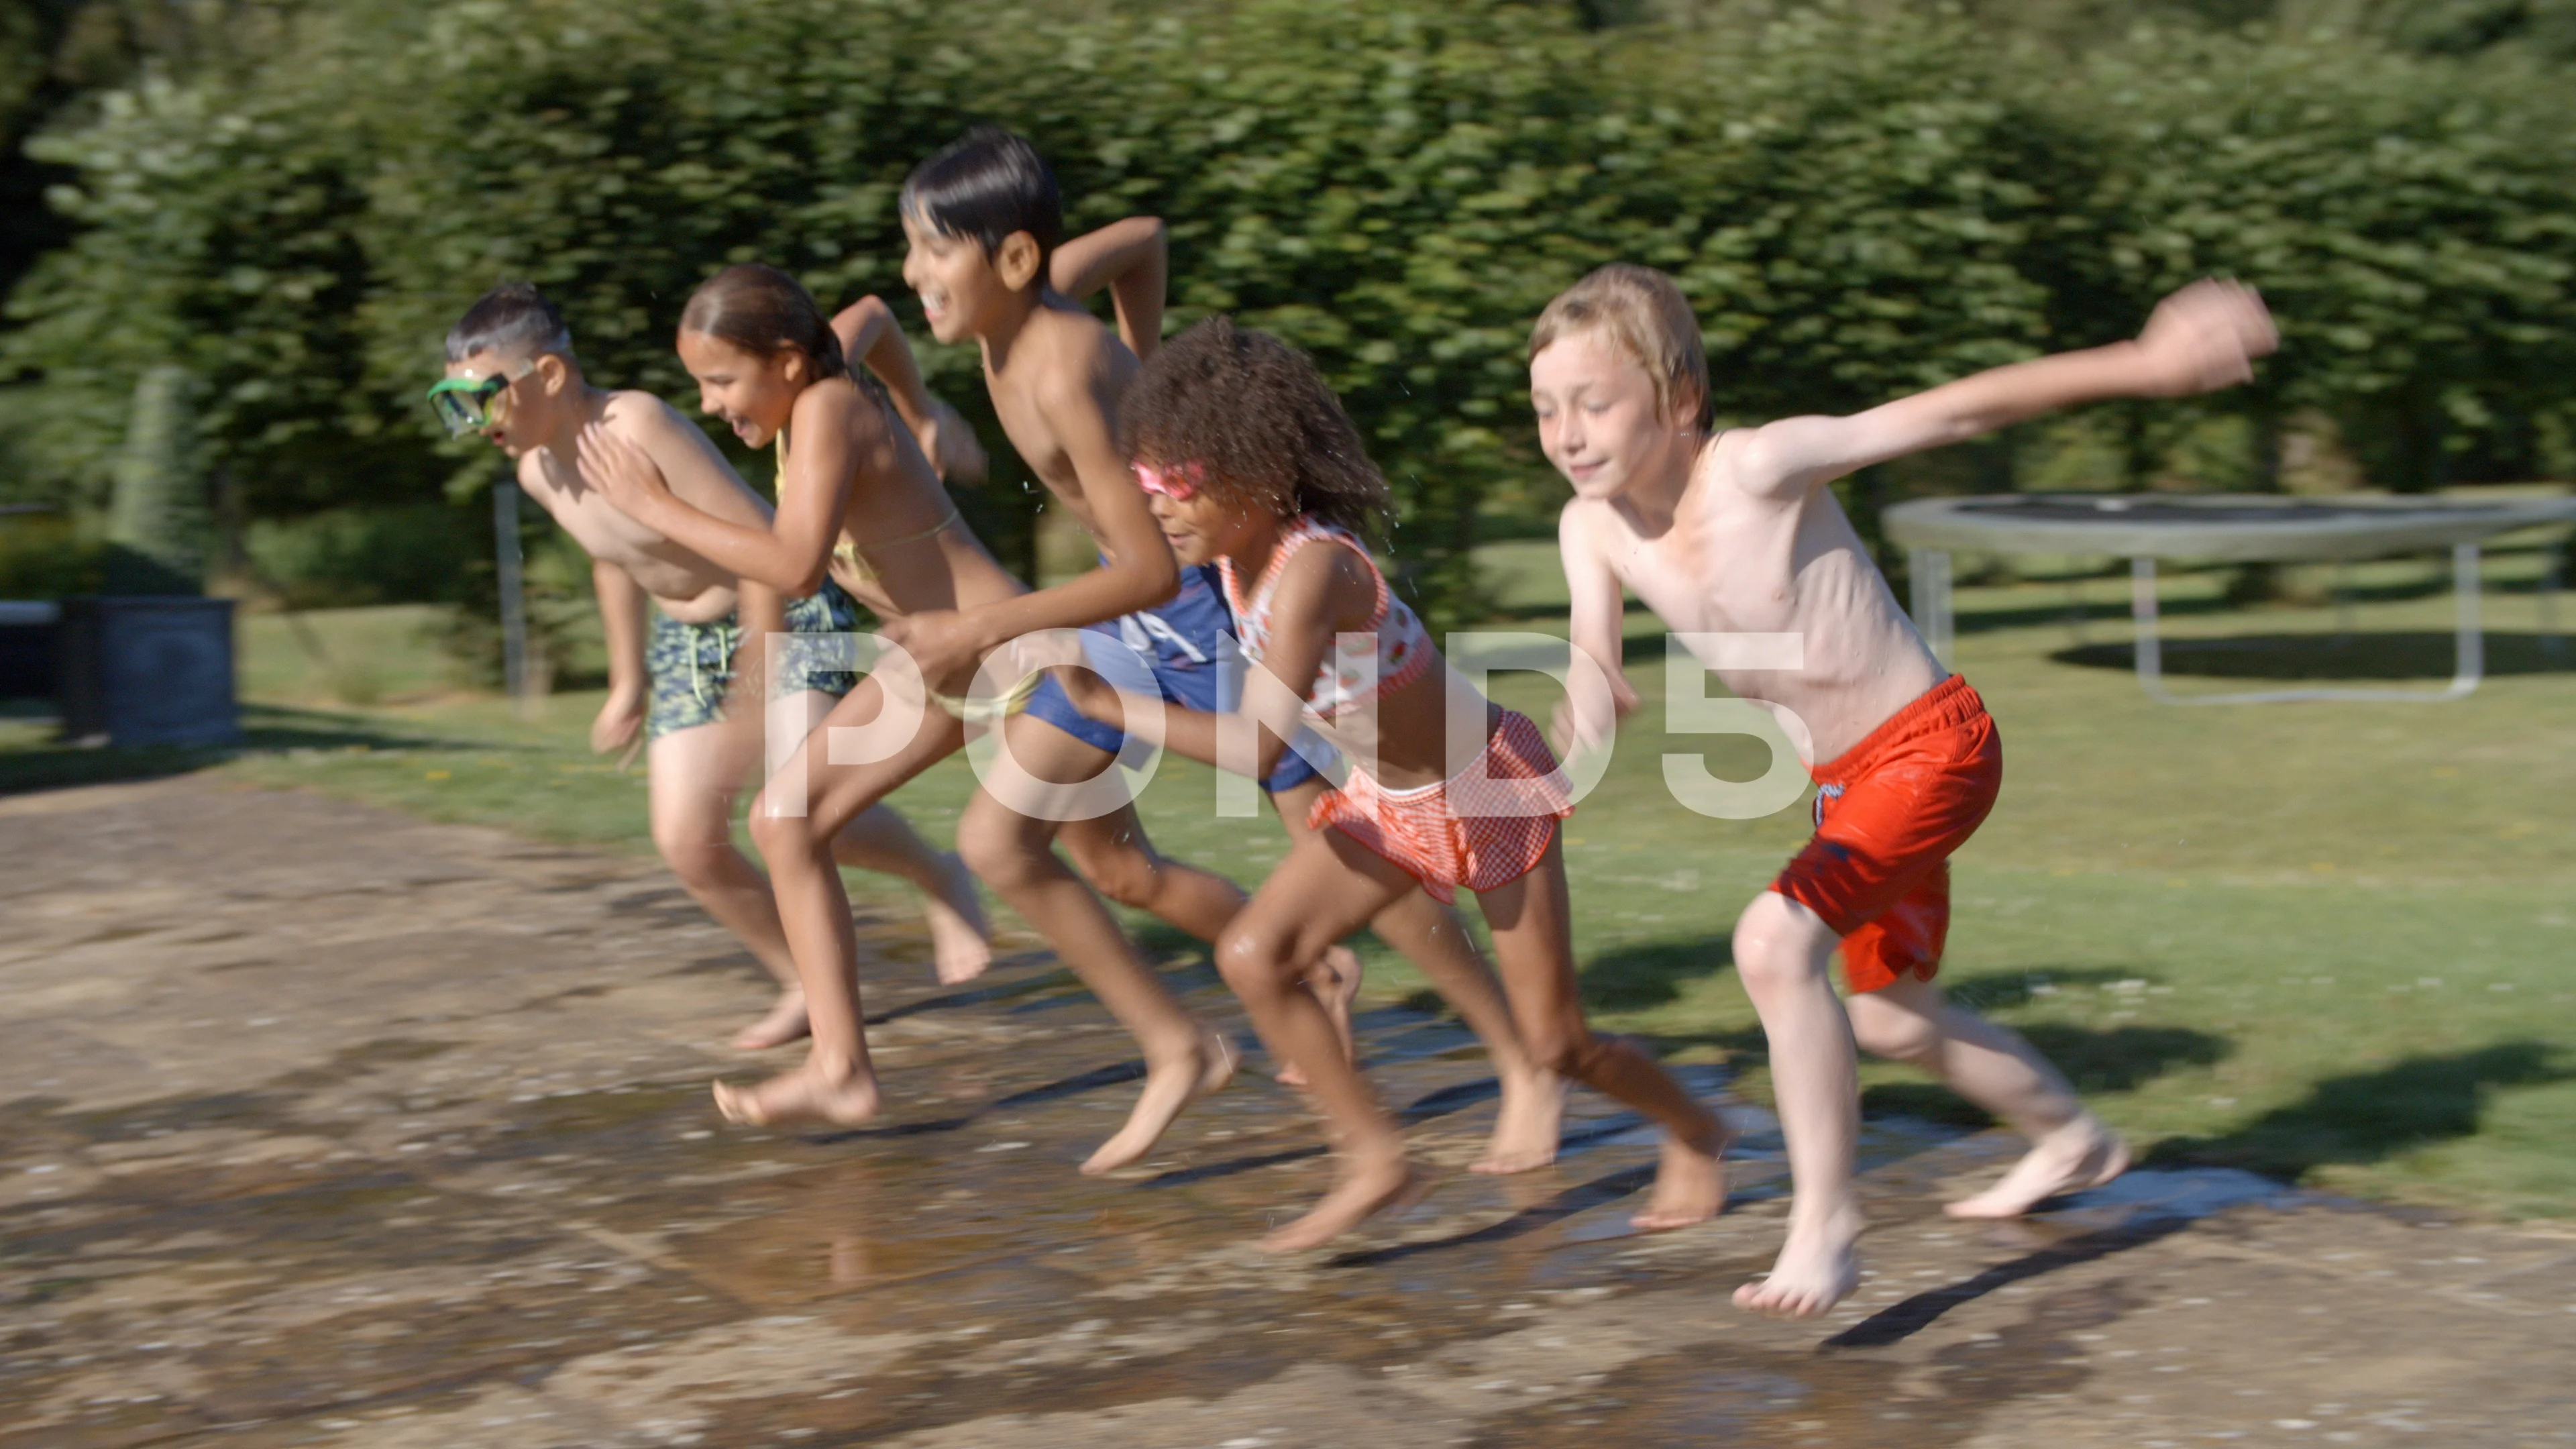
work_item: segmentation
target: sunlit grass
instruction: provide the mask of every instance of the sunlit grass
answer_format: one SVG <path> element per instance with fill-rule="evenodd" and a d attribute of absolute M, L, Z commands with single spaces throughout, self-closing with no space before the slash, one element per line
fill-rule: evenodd
<path fill-rule="evenodd" d="M 2444 705 L 2342 704 L 2184 709 L 2150 703 L 2125 669 L 2125 579 L 2076 583 L 2077 625 L 2064 582 L 1961 589 L 1958 664 L 1992 705 L 2006 739 L 2007 785 L 1996 815 L 1957 860 L 1950 982 L 1958 993 L 2025 1031 L 2076 1078 L 2102 1113 L 2162 1157 L 2246 1165 L 2342 1190 L 2546 1216 L 2576 1216 L 2576 980 L 2576 818 L 2576 658 L 2543 650 L 2529 554 L 2500 557 L 2486 609 L 2493 676 L 2470 700 Z M 1767 1098 L 1763 1042 L 1726 958 L 1730 924 L 1804 836 L 1802 808 L 1746 823 L 1691 815 L 1664 790 L 1661 755 L 1686 752 L 1739 779 L 1761 768 L 1759 742 L 1663 734 L 1660 626 L 1632 612 L 1629 674 L 1645 704 L 1566 834 L 1587 992 L 1602 1024 L 1655 1036 L 1669 1052 L 1734 1063 L 1748 1096 Z M 122 757 L 41 747 L 35 726 L 0 722 L 0 785 L 11 788 L 206 765 L 242 783 L 326 791 L 420 814 L 630 852 L 648 852 L 641 772 L 622 773 L 584 745 L 597 694 L 550 698 L 531 721 L 486 697 L 324 708 L 277 651 L 292 639 L 247 632 L 244 677 L 302 705 L 251 709 L 252 750 L 233 756 Z M 2438 570 L 2403 561 L 2356 572 L 2350 619 L 2328 606 L 2226 610 L 2218 574 L 2174 577 L 2164 592 L 2175 637 L 2261 637 L 2254 651 L 2178 652 L 2168 661 L 2177 689 L 2241 688 L 2250 673 L 2392 675 L 2427 686 L 2446 674 L 2450 602 Z M 1142 802 L 1158 846 L 1254 885 L 1283 852 L 1275 821 L 1216 819 L 1209 771 L 1167 760 Z M 1492 551 L 1518 616 L 1496 627 L 1561 632 L 1562 586 L 1543 543 Z M 928 835 L 947 840 L 973 777 L 953 759 L 896 797 Z M 1966 1119 L 1970 1114 L 1905 1071 L 1868 1068 L 1871 1107 Z M 377 632 L 388 678 L 421 677 L 389 616 L 348 626 Z M 1419 977 L 1372 946 L 1372 991 L 1390 1000 L 1420 991 Z M 1550 683 L 1530 674 L 1496 676 L 1502 698 L 1543 717 Z M 1141 921 L 1138 931 L 1167 960 L 1195 947 Z M 854 879 L 860 900 L 903 909 L 902 891 Z"/>

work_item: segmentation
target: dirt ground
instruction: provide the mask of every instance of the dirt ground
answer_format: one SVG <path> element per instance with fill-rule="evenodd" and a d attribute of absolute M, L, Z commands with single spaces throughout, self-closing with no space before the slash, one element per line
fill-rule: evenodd
<path fill-rule="evenodd" d="M 1450 1171 L 1423 1203 L 1331 1253 L 1266 1258 L 1250 1239 L 1321 1189 L 1326 1171 L 1308 1118 L 1262 1062 L 1184 1120 L 1151 1163 L 1102 1181 L 1072 1169 L 1123 1118 L 1137 1072 L 1125 1037 L 1049 958 L 1024 944 L 971 989 L 936 988 L 913 922 L 862 921 L 870 1009 L 893 1110 L 876 1126 L 828 1135 L 730 1130 L 708 1104 L 708 1079 L 763 1070 L 721 1046 L 767 999 L 760 973 L 655 867 L 303 797 L 182 780 L 0 798 L 0 1353 L 0 1446 L 966 1446 L 1861 1445 L 2511 1444 L 2576 1442 L 2576 1239 L 2312 1199 L 2233 1172 L 2143 1172 L 2017 1226 L 1963 1227 L 1936 1206 L 2008 1161 L 2008 1140 L 1874 1122 L 1864 1151 L 1874 1225 L 1863 1292 L 1827 1321 L 1790 1326 L 1746 1318 L 1727 1297 L 1778 1246 L 1784 1202 L 1777 1136 L 1708 1069 L 1690 1081 L 1753 1128 L 1722 1220 L 1656 1238 L 1628 1232 L 1654 1153 L 1638 1123 L 1582 1096 L 1556 1168 L 1499 1182 Z M 1462 1167 L 1491 1121 L 1492 1084 L 1462 1031 L 1393 1009 L 1363 1023 L 1374 1074 L 1430 1163 Z M 1240 1032 L 1242 1017 L 1203 964 L 1172 965 L 1195 1008 Z"/>

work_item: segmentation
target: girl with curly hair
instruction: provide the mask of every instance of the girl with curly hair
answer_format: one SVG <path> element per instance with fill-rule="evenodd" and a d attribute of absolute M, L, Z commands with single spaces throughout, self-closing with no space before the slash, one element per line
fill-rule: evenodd
<path fill-rule="evenodd" d="M 1420 896 L 1445 907 L 1460 885 L 1474 891 L 1490 929 L 1516 1035 L 1537 1065 L 1602 1091 L 1659 1123 L 1666 1135 L 1654 1194 L 1634 1223 L 1649 1231 L 1704 1221 L 1722 1206 L 1724 1126 L 1632 1042 L 1590 1033 L 1578 1002 L 1565 871 L 1556 822 L 1572 812 L 1564 773 L 1529 719 L 1494 704 L 1447 668 L 1417 616 L 1393 595 L 1364 543 L 1386 512 L 1388 491 L 1350 421 L 1309 360 L 1281 341 L 1211 317 L 1159 349 L 1122 406 L 1125 439 L 1157 522 L 1183 564 L 1217 563 L 1250 667 L 1239 713 L 1182 710 L 1075 675 L 1078 706 L 1188 756 L 1238 772 L 1266 773 L 1304 726 L 1312 726 L 1350 762 L 1348 782 L 1315 800 L 1288 856 L 1218 939 L 1217 964 L 1271 1050 L 1299 1067 L 1326 1118 L 1338 1165 L 1336 1185 L 1310 1212 L 1262 1240 L 1274 1251 L 1316 1247 L 1420 1189 L 1397 1128 L 1343 1052 L 1321 1004 L 1299 984 L 1329 944 Z M 1451 719 L 1471 745 L 1452 762 Z"/>

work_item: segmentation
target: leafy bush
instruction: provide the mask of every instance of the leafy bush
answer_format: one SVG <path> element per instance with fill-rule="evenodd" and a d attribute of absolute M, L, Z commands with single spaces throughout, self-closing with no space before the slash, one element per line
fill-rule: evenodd
<path fill-rule="evenodd" d="M 1533 450 L 1519 350 L 1538 306 L 1589 266 L 1624 256 L 1680 274 L 1702 311 L 1722 413 L 1744 417 L 1859 406 L 1981 366 L 2128 334 L 2160 289 L 2207 269 L 2242 273 L 2279 300 L 2289 346 L 2261 388 L 2193 409 L 2124 409 L 2073 439 L 2142 481 L 2182 447 L 2241 437 L 2253 481 L 2277 475 L 2286 417 L 2321 414 L 2385 486 L 2530 467 L 2565 447 L 2576 390 L 2576 128 L 2546 72 L 2510 47 L 2466 61 L 2399 52 L 2362 38 L 2144 30 L 2073 57 L 1910 7 L 1804 7 L 1773 20 L 1584 30 L 1575 6 L 1484 1 L 1247 0 L 1182 16 L 1116 7 L 1028 10 L 992 0 L 654 0 L 609 9 L 565 0 L 347 1 L 281 18 L 268 63 L 140 82 L 36 147 L 82 177 L 60 203 L 85 230 L 13 292 L 0 366 L 45 405 L 0 405 L 52 497 L 83 498 L 115 449 L 136 378 L 168 362 L 209 381 L 203 434 L 258 518 L 479 494 L 489 455 L 440 440 L 418 400 L 445 328 L 474 295 L 505 276 L 536 280 L 565 305 L 594 376 L 684 397 L 668 334 L 683 296 L 718 265 L 756 257 L 795 271 L 828 304 L 900 290 L 895 190 L 911 163 L 977 119 L 1026 130 L 1059 168 L 1077 227 L 1149 210 L 1172 222 L 1175 325 L 1223 308 L 1307 346 L 1345 397 L 1397 488 L 1408 588 L 1449 621 L 1480 608 L 1467 549 L 1484 530 L 1539 523 L 1561 495 Z M 1003 557 L 1032 563 L 1036 494 L 985 408 L 972 349 L 925 348 L 927 369 L 995 447 L 998 485 L 960 498 Z M 2052 470 L 2043 432 L 1966 456 L 1974 487 Z M 1952 481 L 1948 464 L 1855 480 L 1853 502 Z"/>
<path fill-rule="evenodd" d="M 276 592 L 289 608 L 308 608 L 457 600 L 465 591 L 465 575 L 490 548 L 489 529 L 481 510 L 430 502 L 394 508 L 329 510 L 292 519 L 252 521 L 244 531 L 243 546 L 255 583 Z"/>
<path fill-rule="evenodd" d="M 109 551 L 104 589 L 117 594 L 197 594 L 204 588 L 212 525 L 194 417 L 196 386 L 184 369 L 163 364 L 147 370 L 136 384 L 123 447 L 114 462 L 112 506 L 108 526 Z"/>
<path fill-rule="evenodd" d="M 106 550 L 103 540 L 85 536 L 70 519 L 59 515 L 0 516 L 0 600 L 48 600 L 98 592 L 105 576 Z"/>

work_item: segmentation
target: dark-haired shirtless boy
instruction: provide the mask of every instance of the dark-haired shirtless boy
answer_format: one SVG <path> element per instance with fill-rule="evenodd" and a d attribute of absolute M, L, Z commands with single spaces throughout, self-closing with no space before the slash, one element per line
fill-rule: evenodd
<path fill-rule="evenodd" d="M 1067 582 L 973 612 L 913 615 L 886 628 L 933 674 L 1039 629 L 1093 629 L 1092 660 L 1186 708 L 1215 711 L 1236 657 L 1233 620 L 1212 568 L 1180 568 L 1147 504 L 1117 437 L 1117 403 L 1159 341 L 1167 268 L 1165 229 L 1159 219 L 1131 218 L 1065 242 L 1057 181 L 1026 139 L 990 128 L 974 131 L 917 167 L 900 197 L 909 249 L 903 270 L 940 342 L 977 342 L 995 410 L 1015 448 L 1100 547 L 1100 567 Z M 1232 881 L 1161 856 L 1148 840 L 1132 803 L 1082 819 L 1059 819 L 979 789 L 958 827 L 963 858 L 1069 960 L 1125 978 L 1151 971 L 1083 878 L 1114 899 L 1212 943 L 1247 900 Z M 1479 1170 L 1519 1172 L 1554 1159 L 1563 1089 L 1521 1052 L 1498 988 L 1453 914 L 1422 896 L 1395 905 L 1372 928 L 1439 980 L 1493 1049 L 1504 1097 L 1496 1131 Z M 1128 747 L 1127 736 L 1082 714 L 1050 676 L 1002 736 L 1015 766 L 1044 782 L 1078 782 L 1101 777 Z M 1306 806 L 1327 787 L 1315 764 L 1292 750 L 1262 783 L 1291 832 L 1305 830 Z M 1339 945 L 1310 969 L 1309 983 L 1346 1034 L 1360 963 Z M 872 299 L 835 319 L 846 347 L 885 319 Z M 1100 1171 L 1151 1146 L 1143 1134 L 1108 1144 L 1087 1168 Z M 1114 334 L 1077 301 L 1107 287 L 1119 322 Z M 1070 847 L 1080 878 L 1053 854 L 1057 838 Z M 1175 1073 L 1172 1113 L 1188 1103 Z"/>
<path fill-rule="evenodd" d="M 739 660 L 759 660 L 763 631 L 847 632 L 858 628 L 858 607 L 836 584 L 794 601 L 732 574 L 633 519 L 581 479 L 575 446 L 584 428 L 596 422 L 646 451 L 679 497 L 718 518 L 766 528 L 770 510 L 696 427 L 651 393 L 602 389 L 585 378 L 562 314 L 531 285 L 509 283 L 476 300 L 448 335 L 446 377 L 431 393 L 432 404 L 453 435 L 480 432 L 514 460 L 518 483 L 589 553 L 609 659 L 610 693 L 591 729 L 591 747 L 604 753 L 628 747 L 641 731 L 647 748 L 649 825 L 657 848 L 692 897 L 738 938 L 783 987 L 773 1010 L 733 1039 L 746 1051 L 776 1046 L 806 1034 L 805 1005 L 770 885 L 733 844 L 733 802 L 761 759 L 760 707 L 729 707 Z M 892 808 L 880 805 L 860 816 L 838 837 L 836 854 L 846 864 L 906 879 L 921 889 L 941 976 L 971 976 L 990 958 L 972 880 L 957 858 L 931 849 Z M 780 684 L 812 722 L 853 682 L 841 671 L 808 671 Z M 916 395 L 912 412 L 927 422 L 947 415 L 939 405 Z"/>

